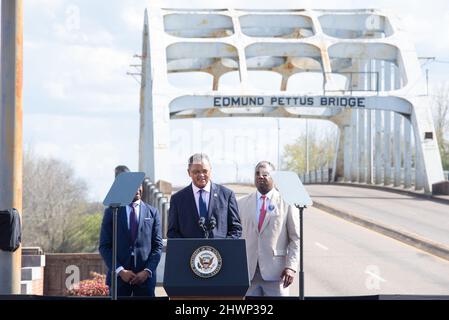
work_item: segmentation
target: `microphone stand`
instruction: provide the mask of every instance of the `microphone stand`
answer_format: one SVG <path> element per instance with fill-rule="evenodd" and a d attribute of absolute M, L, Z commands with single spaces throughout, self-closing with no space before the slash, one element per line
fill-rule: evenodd
<path fill-rule="evenodd" d="M 212 216 L 209 223 L 209 227 L 207 229 L 206 223 L 204 217 L 200 218 L 199 223 L 200 228 L 203 230 L 206 239 L 210 238 L 209 237 L 210 233 L 216 226 L 216 219 L 213 217 Z"/>
<path fill-rule="evenodd" d="M 200 227 L 203 231 L 206 239 L 209 238 L 209 231 L 206 227 L 205 222 L 205 218 L 203 217 L 202 216 L 199 220 L 199 225 Z"/>
<path fill-rule="evenodd" d="M 112 250 L 112 260 L 111 281 L 111 296 L 112 300 L 117 300 L 117 275 L 116 271 L 117 267 L 117 229 L 118 211 L 119 207 L 110 207 L 112 208 L 113 220 L 112 228 L 113 233 Z"/>
<path fill-rule="evenodd" d="M 211 233 L 216 226 L 216 221 L 215 217 L 211 217 L 210 221 L 209 222 L 209 230 Z M 209 237 L 209 234 L 208 235 Z"/>
<path fill-rule="evenodd" d="M 303 258 L 303 212 L 306 207 L 307 206 L 303 206 L 295 205 L 299 210 L 300 218 L 300 261 L 299 282 L 299 291 L 300 297 L 299 295 L 300 300 L 304 300 L 304 279 Z"/>

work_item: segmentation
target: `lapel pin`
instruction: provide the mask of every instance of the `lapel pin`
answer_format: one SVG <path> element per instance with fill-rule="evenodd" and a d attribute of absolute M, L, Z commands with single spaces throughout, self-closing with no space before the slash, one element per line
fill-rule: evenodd
<path fill-rule="evenodd" d="M 219 196 L 215 193 L 214 192 L 214 197 L 218 197 Z"/>

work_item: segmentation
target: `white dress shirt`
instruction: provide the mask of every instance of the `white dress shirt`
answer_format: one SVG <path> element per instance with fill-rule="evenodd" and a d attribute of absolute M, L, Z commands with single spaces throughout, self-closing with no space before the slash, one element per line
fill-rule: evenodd
<path fill-rule="evenodd" d="M 202 190 L 204 191 L 202 197 L 202 198 L 206 205 L 207 211 L 209 207 L 210 192 L 211 190 L 211 185 L 210 180 Z M 199 200 L 200 192 L 199 194 L 200 189 L 192 183 L 193 194 L 194 196 L 198 214 L 200 217 L 199 204 Z"/>

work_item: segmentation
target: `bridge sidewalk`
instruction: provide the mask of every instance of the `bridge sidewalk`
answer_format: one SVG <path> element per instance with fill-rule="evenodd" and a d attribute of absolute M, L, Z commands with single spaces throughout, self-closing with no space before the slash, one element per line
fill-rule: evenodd
<path fill-rule="evenodd" d="M 382 190 L 378 188 L 361 188 L 356 186 L 334 185 L 307 185 L 306 187 L 314 202 L 313 206 L 344 219 L 363 226 L 398 240 L 445 259 L 449 261 L 449 197 L 443 196 L 433 199 L 421 194 L 410 192 L 401 192 L 397 190 Z"/>

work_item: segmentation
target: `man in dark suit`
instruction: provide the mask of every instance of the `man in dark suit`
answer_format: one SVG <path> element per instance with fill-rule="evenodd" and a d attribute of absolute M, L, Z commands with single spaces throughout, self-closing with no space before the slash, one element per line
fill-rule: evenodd
<path fill-rule="evenodd" d="M 123 165 L 118 165 L 114 170 L 115 176 L 116 178 L 119 174 L 123 173 L 128 172 L 130 172 L 130 170 L 127 166 Z"/>
<path fill-rule="evenodd" d="M 160 216 L 157 209 L 141 201 L 142 187 L 140 187 L 135 196 L 132 203 L 125 207 L 121 207 L 118 212 L 117 233 L 117 272 L 118 276 L 117 287 L 117 296 L 155 296 L 155 287 L 156 269 L 160 260 L 163 245 L 162 241 Z M 113 217 L 111 208 L 106 208 L 101 228 L 99 251 L 109 269 L 108 272 L 106 282 L 109 287 L 111 286 L 112 252 L 112 223 Z"/>
<path fill-rule="evenodd" d="M 168 229 L 167 234 L 168 238 L 205 238 L 205 233 L 198 221 L 203 220 L 206 229 L 212 229 L 209 236 L 211 238 L 240 238 L 242 230 L 237 204 L 234 193 L 226 187 L 210 182 L 211 168 L 208 156 L 204 154 L 195 154 L 189 158 L 188 167 L 188 173 L 192 180 L 190 185 L 176 193 L 171 198 L 168 221 Z"/>

